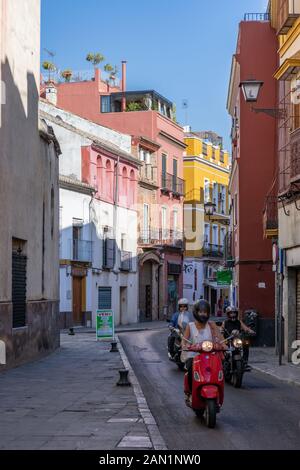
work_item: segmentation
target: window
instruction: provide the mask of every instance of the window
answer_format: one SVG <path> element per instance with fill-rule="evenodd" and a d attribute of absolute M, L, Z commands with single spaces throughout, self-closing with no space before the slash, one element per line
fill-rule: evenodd
<path fill-rule="evenodd" d="M 98 290 L 98 309 L 101 310 L 111 309 L 112 307 L 112 288 L 110 287 L 99 287 Z"/>
<path fill-rule="evenodd" d="M 223 248 L 224 247 L 226 232 L 226 230 L 223 226 L 220 230 L 220 244 Z"/>
<path fill-rule="evenodd" d="M 26 242 L 13 238 L 12 243 L 12 305 L 13 309 L 12 316 L 12 328 L 18 328 L 26 326 L 26 302 L 27 280 L 27 258 L 25 252 Z"/>
<path fill-rule="evenodd" d="M 210 191 L 209 184 L 209 180 L 205 179 L 204 184 L 204 203 L 207 202 L 209 202 L 210 198 Z"/>
<path fill-rule="evenodd" d="M 234 196 L 234 225 L 237 225 L 238 223 L 238 197 L 236 193 Z"/>
<path fill-rule="evenodd" d="M 162 223 L 162 238 L 164 241 L 167 237 L 167 209 L 166 207 L 162 207 L 161 211 Z"/>
<path fill-rule="evenodd" d="M 178 167 L 178 163 L 177 159 L 173 159 L 173 180 L 172 189 L 175 193 L 177 190 L 177 181 Z"/>
<path fill-rule="evenodd" d="M 220 187 L 219 198 L 220 212 L 223 214 L 225 214 L 226 210 L 226 187 L 222 185 Z"/>
<path fill-rule="evenodd" d="M 116 245 L 115 241 L 112 237 L 112 229 L 108 227 L 104 227 L 103 240 L 103 268 L 108 269 L 113 269 L 115 261 L 115 245 Z"/>
<path fill-rule="evenodd" d="M 81 241 L 82 239 L 83 221 L 84 220 L 80 219 L 73 218 L 73 260 L 79 260 L 80 258 L 82 246 Z"/>
<path fill-rule="evenodd" d="M 111 97 L 109 96 L 101 96 L 101 111 L 102 113 L 106 113 L 111 112 Z"/>
<path fill-rule="evenodd" d="M 149 224 L 149 206 L 148 204 L 144 204 L 143 215 L 143 230 L 142 239 L 146 242 L 148 242 L 150 237 Z"/>
<path fill-rule="evenodd" d="M 213 239 L 213 245 L 218 245 L 218 227 L 217 225 L 213 225 L 213 233 L 212 231 Z"/>
<path fill-rule="evenodd" d="M 124 251 L 126 250 L 126 234 L 122 233 L 121 236 L 121 250 Z"/>
<path fill-rule="evenodd" d="M 299 103 L 297 104 L 293 104 L 293 130 L 295 130 L 299 128 L 300 126 L 300 105 Z"/>
<path fill-rule="evenodd" d="M 140 160 L 140 161 L 144 162 L 142 161 L 145 161 L 145 153 L 146 153 L 144 149 L 140 148 L 139 152 Z"/>
<path fill-rule="evenodd" d="M 223 163 L 224 163 L 224 153 L 222 150 L 220 153 L 220 162 Z"/>
<path fill-rule="evenodd" d="M 216 210 L 218 213 L 218 183 L 213 183 L 213 203 L 216 204 Z"/>
<path fill-rule="evenodd" d="M 207 156 L 207 144 L 204 142 L 202 142 L 202 154 L 205 156 Z"/>
<path fill-rule="evenodd" d="M 209 224 L 205 224 L 204 237 L 204 241 L 205 245 L 208 245 L 210 242 L 210 226 Z"/>
<path fill-rule="evenodd" d="M 162 187 L 165 188 L 166 188 L 167 184 L 167 156 L 168 155 L 162 154 Z"/>

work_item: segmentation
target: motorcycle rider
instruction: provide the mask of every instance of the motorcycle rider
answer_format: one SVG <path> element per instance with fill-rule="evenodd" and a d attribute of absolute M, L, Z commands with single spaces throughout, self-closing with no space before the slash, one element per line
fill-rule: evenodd
<path fill-rule="evenodd" d="M 194 322 L 190 322 L 186 327 L 182 343 L 183 348 L 187 348 L 191 344 L 199 344 L 205 341 L 210 341 L 217 345 L 219 344 L 219 349 L 221 350 L 227 347 L 221 344 L 220 344 L 224 339 L 217 325 L 213 322 L 209 321 L 210 313 L 210 304 L 205 300 L 199 300 L 194 305 L 193 310 Z M 190 393 L 192 392 L 192 385 L 193 379 L 192 375 L 193 365 L 193 359 L 199 353 L 190 351 L 182 351 L 181 358 L 185 365 L 188 372 L 188 378 Z"/>
<path fill-rule="evenodd" d="M 239 320 L 238 315 L 238 309 L 232 306 L 228 306 L 226 310 L 227 318 L 222 325 L 222 331 L 225 338 L 229 337 L 231 335 L 232 331 L 236 330 L 240 332 L 243 331 L 250 334 L 256 334 L 251 328 L 247 327 L 243 321 Z M 245 368 L 249 368 L 248 364 L 249 352 L 249 346 L 245 344 L 243 347 L 244 353 Z"/>
<path fill-rule="evenodd" d="M 185 298 L 181 298 L 178 302 L 178 311 L 174 313 L 171 319 L 170 324 L 172 326 L 179 329 L 183 334 L 187 324 L 192 320 L 192 316 L 188 310 L 189 306 L 189 301 Z M 168 338 L 168 349 L 170 354 L 173 355 L 174 351 L 174 346 L 176 335 L 172 334 Z"/>

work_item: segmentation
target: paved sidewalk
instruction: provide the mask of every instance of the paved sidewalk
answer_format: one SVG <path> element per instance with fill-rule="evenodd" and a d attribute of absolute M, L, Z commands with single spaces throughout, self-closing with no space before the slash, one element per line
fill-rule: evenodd
<path fill-rule="evenodd" d="M 169 324 L 165 321 L 160 321 L 142 322 L 125 325 L 120 325 L 116 327 L 116 334 L 123 332 L 142 331 L 150 330 L 167 329 Z M 95 328 L 90 328 L 84 327 L 78 326 L 80 327 L 74 327 L 75 334 L 80 333 L 85 333 L 96 334 Z M 68 333 L 68 329 L 64 330 L 63 329 L 63 333 Z"/>
<path fill-rule="evenodd" d="M 155 422 L 142 395 L 136 396 L 136 385 L 131 387 L 119 387 L 115 385 L 119 377 L 119 370 L 124 368 L 124 353 L 121 348 L 122 359 L 119 353 L 110 353 L 110 343 L 96 342 L 92 334 L 73 335 L 61 334 L 61 348 L 51 355 L 43 359 L 0 374 L 0 449 L 32 449 L 36 450 L 55 449 L 80 450 L 143 449 L 164 448 Z M 134 383 L 136 378 L 132 372 L 131 379 Z"/>
<path fill-rule="evenodd" d="M 251 348 L 250 350 L 249 363 L 255 371 L 257 370 L 275 377 L 280 380 L 293 384 L 300 385 L 300 365 L 293 365 L 292 363 L 288 363 L 283 357 L 282 361 L 282 365 L 279 367 L 278 361 L 278 357 L 275 353 L 275 348 Z"/>

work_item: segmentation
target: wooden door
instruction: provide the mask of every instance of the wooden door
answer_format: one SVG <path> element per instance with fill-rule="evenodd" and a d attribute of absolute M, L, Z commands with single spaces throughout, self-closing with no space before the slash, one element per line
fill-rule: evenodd
<path fill-rule="evenodd" d="M 73 324 L 76 325 L 81 325 L 82 323 L 82 287 L 81 282 L 82 284 L 82 278 L 77 276 L 73 276 Z"/>

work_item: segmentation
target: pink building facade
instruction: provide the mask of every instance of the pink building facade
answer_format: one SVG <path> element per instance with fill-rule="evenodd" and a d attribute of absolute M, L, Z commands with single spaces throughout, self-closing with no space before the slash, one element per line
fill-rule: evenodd
<path fill-rule="evenodd" d="M 153 90 L 126 92 L 126 67 L 123 63 L 122 88 L 111 87 L 101 80 L 101 72 L 96 69 L 94 79 L 90 81 L 57 84 L 57 105 L 80 116 L 107 127 L 132 136 L 132 152 L 135 152 L 142 164 L 139 174 L 130 172 L 125 166 L 122 181 L 129 192 L 134 179 L 138 179 L 138 193 L 136 198 L 138 202 L 139 260 L 139 307 L 141 320 L 155 320 L 171 314 L 177 307 L 177 300 L 182 296 L 183 226 L 183 200 L 184 192 L 183 169 L 183 156 L 185 149 L 183 128 L 175 122 L 173 114 L 173 104 L 168 100 Z M 99 159 L 94 164 L 94 171 L 107 182 L 111 178 L 109 169 L 103 159 Z M 150 172 L 151 176 L 146 176 Z"/>

